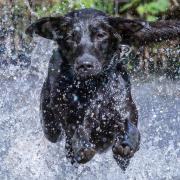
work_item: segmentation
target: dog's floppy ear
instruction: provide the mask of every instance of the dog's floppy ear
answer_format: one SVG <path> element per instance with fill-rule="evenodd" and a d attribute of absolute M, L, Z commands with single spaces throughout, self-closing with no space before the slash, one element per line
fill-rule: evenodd
<path fill-rule="evenodd" d="M 38 20 L 34 23 L 29 26 L 26 30 L 26 33 L 30 35 L 32 38 L 33 34 L 37 34 L 45 38 L 50 39 L 57 40 L 62 27 L 69 23 L 70 19 L 68 18 L 62 17 L 64 16 L 61 16 L 57 17 L 45 17 Z"/>
<path fill-rule="evenodd" d="M 122 18 L 118 17 L 109 17 L 109 21 L 110 25 L 116 29 L 119 33 L 125 34 L 129 33 L 132 34 L 142 29 L 143 27 L 142 23 L 139 21 L 138 21 L 127 19 Z"/>
<path fill-rule="evenodd" d="M 168 40 L 176 40 L 180 38 L 180 21 L 178 20 L 160 20 L 162 21 L 152 22 L 148 22 L 144 23 L 144 27 L 139 31 L 133 34 L 131 40 L 133 39 L 136 40 L 136 44 L 140 44 L 141 45 L 153 43 Z"/>
<path fill-rule="evenodd" d="M 140 45 L 151 44 L 149 43 L 159 42 L 164 40 L 168 40 L 180 38 L 180 21 L 176 20 L 165 20 L 154 22 L 150 22 L 139 20 L 132 20 L 124 19 L 117 17 L 113 18 L 110 18 L 110 22 L 111 26 L 115 28 L 118 33 L 122 36 L 122 40 L 125 42 L 139 46 Z"/>

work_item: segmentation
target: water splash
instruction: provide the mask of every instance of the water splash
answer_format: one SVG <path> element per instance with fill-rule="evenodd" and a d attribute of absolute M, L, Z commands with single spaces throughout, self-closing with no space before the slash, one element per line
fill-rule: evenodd
<path fill-rule="evenodd" d="M 133 79 L 132 84 L 133 88 L 132 93 L 139 110 L 139 127 L 142 137 L 140 150 L 135 155 L 132 159 L 130 165 L 124 174 L 117 165 L 112 156 L 111 150 L 103 154 L 97 155 L 88 163 L 77 168 L 72 167 L 70 163 L 66 160 L 64 150 L 64 141 L 54 144 L 47 141 L 43 136 L 39 120 L 39 97 L 42 84 L 46 76 L 48 64 L 54 45 L 48 40 L 37 38 L 36 45 L 32 53 L 31 66 L 27 69 L 23 70 L 12 65 L 0 72 L 0 115 L 0 179 L 32 179 L 55 180 L 59 179 L 64 180 L 90 180 L 90 179 L 105 180 L 133 179 L 142 180 L 167 179 L 180 180 L 180 173 L 179 169 L 180 165 L 180 135 L 179 131 L 180 127 L 180 81 L 173 82 L 164 78 L 151 77 L 148 81 L 143 82 L 137 79 Z"/>

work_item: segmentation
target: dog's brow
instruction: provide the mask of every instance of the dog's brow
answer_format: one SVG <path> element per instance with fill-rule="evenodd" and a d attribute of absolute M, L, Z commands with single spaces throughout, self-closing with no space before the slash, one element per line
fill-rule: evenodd
<path fill-rule="evenodd" d="M 77 21 L 74 25 L 74 26 L 73 30 L 78 31 L 80 31 L 80 29 L 83 35 L 89 32 L 89 28 L 90 26 L 93 27 L 101 27 L 103 26 L 107 28 L 110 28 L 110 26 L 107 21 L 103 16 L 98 16 L 100 17 L 92 18 L 77 20 Z"/>
<path fill-rule="evenodd" d="M 89 24 L 93 26 L 97 26 L 96 27 L 103 25 L 101 24 L 107 24 L 108 26 L 108 24 L 105 18 L 103 17 L 98 17 L 94 19 L 90 19 L 90 23 Z"/>

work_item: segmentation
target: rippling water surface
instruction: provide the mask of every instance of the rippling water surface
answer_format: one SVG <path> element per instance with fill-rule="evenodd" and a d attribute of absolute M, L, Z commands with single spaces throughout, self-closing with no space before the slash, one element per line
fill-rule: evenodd
<path fill-rule="evenodd" d="M 66 160 L 64 150 L 64 141 L 54 144 L 52 144 L 45 139 L 41 129 L 39 117 L 39 97 L 42 84 L 46 76 L 48 61 L 52 51 L 53 45 L 49 41 L 37 39 L 37 44 L 32 53 L 32 64 L 30 68 L 22 70 L 13 66 L 6 69 L 1 70 L 0 75 L 0 180 L 15 180 L 13 179 L 22 180 L 30 179 L 47 180 L 118 180 L 122 179 L 143 180 L 179 180 L 180 178 L 180 95 L 180 81 L 173 82 L 162 77 L 150 77 L 148 81 L 144 81 L 132 78 L 132 94 L 139 110 L 139 127 L 142 137 L 140 150 L 135 155 L 132 159 L 130 165 L 124 174 L 118 166 L 112 156 L 111 149 L 106 153 L 100 155 L 96 155 L 90 162 L 77 168 L 72 167 L 70 163 Z"/>

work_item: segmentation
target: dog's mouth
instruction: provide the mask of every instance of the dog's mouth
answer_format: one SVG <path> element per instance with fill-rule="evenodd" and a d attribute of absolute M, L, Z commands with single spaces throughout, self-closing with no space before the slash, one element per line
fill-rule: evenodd
<path fill-rule="evenodd" d="M 95 72 L 96 73 L 92 72 L 84 72 L 82 73 L 78 71 L 77 73 L 76 71 L 76 75 L 78 79 L 90 79 L 95 77 L 99 75 L 101 71 Z"/>
<path fill-rule="evenodd" d="M 97 76 L 101 73 L 102 69 L 102 66 L 95 64 L 97 65 L 90 66 L 92 65 L 87 66 L 87 68 L 82 66 L 79 67 L 75 66 L 74 69 L 75 73 L 77 77 L 77 78 L 82 79 L 89 79 L 93 78 Z"/>

